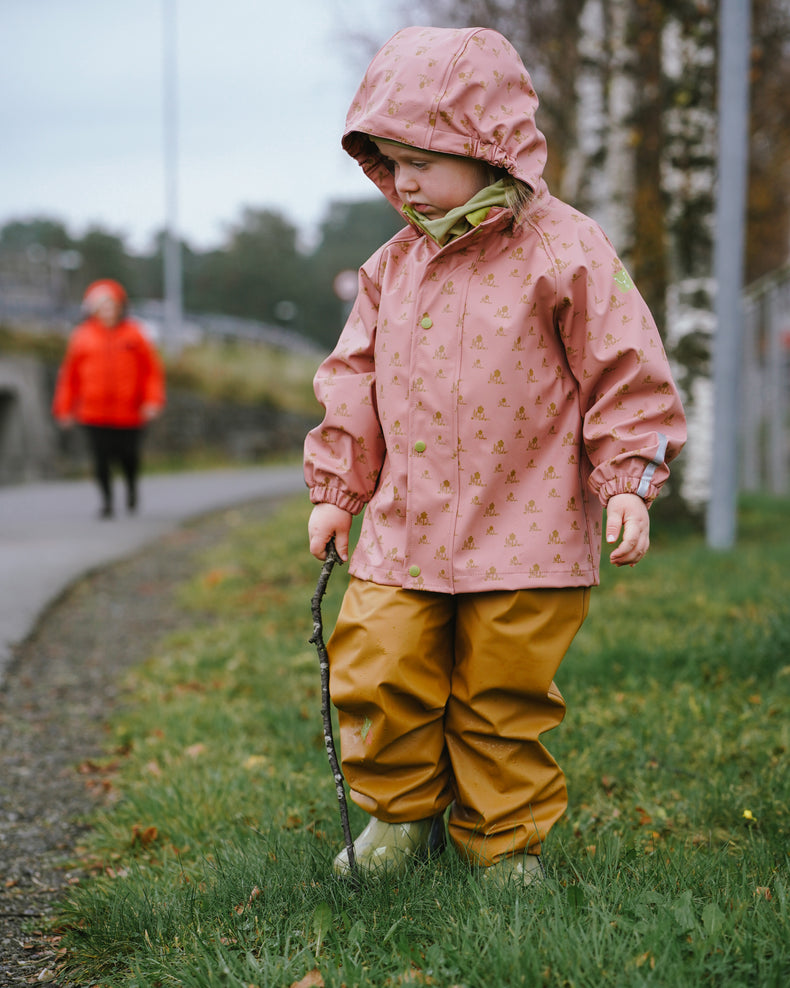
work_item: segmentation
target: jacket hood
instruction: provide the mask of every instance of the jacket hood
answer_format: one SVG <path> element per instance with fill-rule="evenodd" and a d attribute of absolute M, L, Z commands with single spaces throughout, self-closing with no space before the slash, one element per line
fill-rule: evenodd
<path fill-rule="evenodd" d="M 427 150 L 478 159 L 504 169 L 536 190 L 546 162 L 546 140 L 534 121 L 539 102 L 528 73 L 513 46 L 498 32 L 483 28 L 449 29 L 411 26 L 396 33 L 373 58 L 348 112 L 342 144 L 395 207 L 401 208 L 392 177 L 368 134 Z"/>

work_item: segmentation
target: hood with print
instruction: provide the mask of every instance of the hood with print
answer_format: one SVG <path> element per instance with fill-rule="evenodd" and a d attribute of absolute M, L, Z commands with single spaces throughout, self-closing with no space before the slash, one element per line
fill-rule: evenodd
<path fill-rule="evenodd" d="M 401 207 L 391 174 L 368 134 L 430 151 L 474 158 L 505 170 L 537 191 L 546 161 L 546 140 L 534 121 L 538 100 L 527 70 L 512 45 L 496 31 L 480 28 L 456 29 L 411 26 L 396 33 L 373 58 L 347 115 L 343 146 L 397 209 Z"/>

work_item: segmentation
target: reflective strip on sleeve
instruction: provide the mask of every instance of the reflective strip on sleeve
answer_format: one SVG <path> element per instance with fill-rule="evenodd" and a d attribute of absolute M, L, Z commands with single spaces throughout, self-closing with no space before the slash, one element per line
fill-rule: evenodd
<path fill-rule="evenodd" d="M 648 492 L 650 484 L 655 473 L 656 468 L 664 463 L 668 442 L 667 436 L 659 432 L 659 446 L 655 456 L 646 467 L 641 478 L 639 486 L 636 492 L 638 496 L 644 498 Z"/>

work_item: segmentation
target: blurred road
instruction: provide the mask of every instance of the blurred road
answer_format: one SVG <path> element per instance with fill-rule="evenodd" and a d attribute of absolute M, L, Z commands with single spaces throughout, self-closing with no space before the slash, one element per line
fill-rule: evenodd
<path fill-rule="evenodd" d="M 294 493 L 305 489 L 301 465 L 291 466 L 208 471 L 165 475 L 144 475 L 141 481 L 139 513 L 130 516 L 121 511 L 111 520 L 98 520 L 99 495 L 93 481 L 56 481 L 0 487 L 0 686 L 14 645 L 26 639 L 42 612 L 72 581 L 94 568 L 127 556 L 192 517 L 251 500 Z M 116 478 L 116 502 L 121 492 L 120 480 Z"/>

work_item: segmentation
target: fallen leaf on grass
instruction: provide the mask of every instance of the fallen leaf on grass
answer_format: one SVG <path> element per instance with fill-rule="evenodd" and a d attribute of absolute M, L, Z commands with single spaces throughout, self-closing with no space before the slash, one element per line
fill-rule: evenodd
<path fill-rule="evenodd" d="M 234 575 L 234 570 L 226 567 L 221 567 L 210 570 L 203 575 L 203 582 L 206 587 L 214 587 L 222 583 Z"/>
<path fill-rule="evenodd" d="M 249 770 L 260 767 L 266 764 L 268 760 L 265 755 L 255 754 L 248 757 L 243 764 L 244 768 Z"/>
<path fill-rule="evenodd" d="M 649 826 L 652 822 L 652 818 L 642 806 L 636 806 L 635 809 L 639 816 L 639 824 L 642 826 Z"/>
<path fill-rule="evenodd" d="M 146 847 L 158 839 L 158 830 L 156 826 L 149 826 L 144 828 L 137 824 L 132 826 L 132 845 L 139 844 L 144 847 Z"/>
<path fill-rule="evenodd" d="M 128 877 L 129 873 L 127 869 L 123 868 L 116 869 L 111 866 L 106 866 L 104 870 L 105 875 L 112 879 L 120 878 L 122 879 Z"/>
<path fill-rule="evenodd" d="M 420 968 L 413 964 L 412 966 L 397 979 L 399 984 L 406 985 L 433 985 L 434 981 L 432 976 L 426 973 Z"/>
<path fill-rule="evenodd" d="M 291 983 L 290 988 L 324 988 L 325 984 L 323 977 L 318 969 L 313 969 L 304 976 L 300 981 Z"/>
<path fill-rule="evenodd" d="M 254 901 L 260 897 L 261 891 L 259 887 L 255 886 L 252 890 L 246 904 L 242 903 L 234 907 L 234 912 L 238 915 L 242 915 L 246 909 L 250 907 Z"/>
<path fill-rule="evenodd" d="M 770 888 L 761 886 L 755 888 L 755 895 L 765 899 L 767 901 L 772 901 L 772 896 Z"/>
<path fill-rule="evenodd" d="M 79 774 L 105 774 L 117 772 L 119 764 L 116 760 L 105 765 L 101 765 L 89 759 L 85 759 L 78 767 Z"/>

